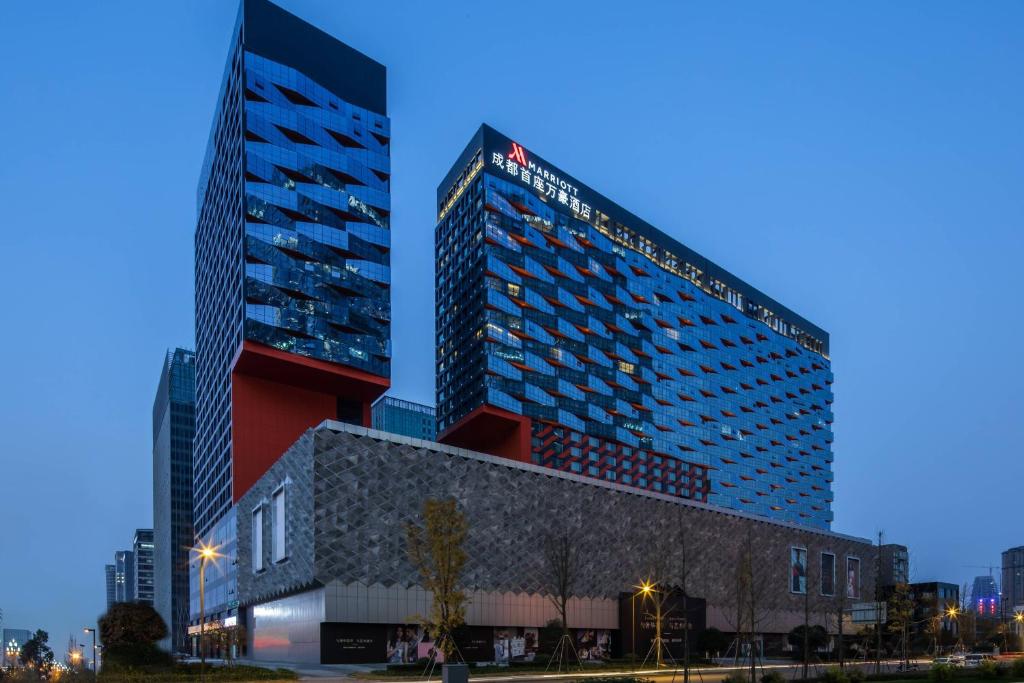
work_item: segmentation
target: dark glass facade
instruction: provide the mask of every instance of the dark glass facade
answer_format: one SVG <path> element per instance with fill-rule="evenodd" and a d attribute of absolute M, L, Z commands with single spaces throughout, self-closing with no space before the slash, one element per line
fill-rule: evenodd
<path fill-rule="evenodd" d="M 135 583 L 134 598 L 135 603 L 153 606 L 154 602 L 154 533 L 152 529 L 136 529 L 133 539 L 133 571 Z"/>
<path fill-rule="evenodd" d="M 195 433 L 195 357 L 192 351 L 179 348 L 166 353 L 153 406 L 154 538 L 154 606 L 167 624 L 169 634 L 165 644 L 171 651 L 183 651 L 187 644 L 186 631 L 188 622 L 189 578 L 189 550 L 194 542 L 192 499 L 192 475 L 193 441 Z"/>
<path fill-rule="evenodd" d="M 437 411 L 440 440 L 588 476 L 826 529 L 831 523 L 832 400 L 828 334 L 493 129 L 483 125 L 439 187 L 436 238 Z"/>
<path fill-rule="evenodd" d="M 390 123 L 386 115 L 385 67 L 266 0 L 242 0 L 197 191 L 196 266 L 196 429 L 194 459 L 194 523 L 196 536 L 208 542 L 216 535 L 230 545 L 235 533 L 223 523 L 233 516 L 232 505 L 302 432 L 327 418 L 370 426 L 370 406 L 390 385 Z M 207 605 L 214 617 L 234 614 L 232 578 L 225 575 L 222 588 L 226 603 Z"/>
<path fill-rule="evenodd" d="M 383 396 L 372 407 L 372 425 L 374 429 L 396 434 L 432 441 L 436 439 L 436 415 L 433 407 L 404 400 L 389 396 Z"/>

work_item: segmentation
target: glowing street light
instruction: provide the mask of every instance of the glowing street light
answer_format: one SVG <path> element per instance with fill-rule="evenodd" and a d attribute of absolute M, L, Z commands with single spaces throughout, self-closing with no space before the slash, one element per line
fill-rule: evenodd
<path fill-rule="evenodd" d="M 95 675 L 96 671 L 96 667 L 97 663 L 96 658 L 97 651 L 96 640 L 96 629 L 94 628 L 85 627 L 83 630 L 85 634 L 92 634 L 92 638 L 93 642 L 92 647 L 92 667 Z"/>
<path fill-rule="evenodd" d="M 632 640 L 631 657 L 632 667 L 635 672 L 636 636 L 635 599 L 639 594 L 645 598 L 655 591 L 655 584 L 648 580 L 642 580 L 639 585 L 632 586 L 635 590 L 631 595 L 631 611 L 632 619 L 631 626 Z"/>
<path fill-rule="evenodd" d="M 205 542 L 200 542 L 199 546 L 191 550 L 196 552 L 200 560 L 199 586 L 200 602 L 200 638 L 199 642 L 200 658 L 200 680 L 204 680 L 205 674 L 205 651 L 204 647 L 205 625 L 205 569 L 207 562 L 223 556 L 218 552 L 218 546 L 206 544 Z"/>

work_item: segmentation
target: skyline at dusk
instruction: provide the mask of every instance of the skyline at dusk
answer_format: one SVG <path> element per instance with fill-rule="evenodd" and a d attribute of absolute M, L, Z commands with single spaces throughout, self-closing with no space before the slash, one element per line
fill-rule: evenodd
<path fill-rule="evenodd" d="M 1024 250 L 1024 92 L 1017 86 L 1024 55 L 1024 5 L 1001 1 L 975 6 L 952 2 L 854 5 L 654 3 L 642 16 L 583 2 L 508 6 L 364 4 L 282 0 L 279 5 L 386 66 L 390 149 L 391 396 L 432 406 L 435 402 L 434 193 L 474 132 L 484 122 L 828 332 L 834 398 L 832 532 L 909 546 L 912 580 L 970 584 L 1008 548 L 1024 544 L 1020 506 L 1023 371 L 1015 359 L 1024 324 L 1012 309 L 1020 289 L 1017 263 Z M 10 235 L 3 280 L 12 308 L 1 348 L 10 361 L 0 407 L 5 562 L 0 562 L 0 601 L 4 628 L 44 628 L 58 645 L 103 613 L 103 566 L 131 543 L 134 529 L 153 527 L 152 407 L 167 349 L 195 347 L 193 260 L 199 176 L 238 4 L 191 1 L 171 4 L 6 4 L 0 7 L 0 57 L 9 66 L 0 75 L 7 102 L 0 115 L 7 136 L 0 180 Z"/>

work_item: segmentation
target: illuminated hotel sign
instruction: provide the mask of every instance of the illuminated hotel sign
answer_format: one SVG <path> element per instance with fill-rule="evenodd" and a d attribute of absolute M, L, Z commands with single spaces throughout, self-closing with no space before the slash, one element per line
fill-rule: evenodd
<path fill-rule="evenodd" d="M 489 166 L 513 177 L 540 193 L 544 196 L 565 206 L 582 218 L 590 219 L 592 210 L 591 206 L 580 201 L 578 193 L 579 188 L 563 176 L 553 172 L 530 159 L 521 145 L 512 141 L 511 147 L 507 154 L 495 151 L 491 152 Z"/>

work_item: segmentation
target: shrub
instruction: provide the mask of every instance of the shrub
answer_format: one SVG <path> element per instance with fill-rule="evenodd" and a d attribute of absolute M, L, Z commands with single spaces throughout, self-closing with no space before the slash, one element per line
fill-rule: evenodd
<path fill-rule="evenodd" d="M 730 639 L 723 632 L 718 629 L 713 627 L 709 627 L 697 634 L 695 645 L 696 650 L 700 653 L 707 653 L 709 657 L 714 657 L 717 653 L 725 651 L 729 647 Z"/>
<path fill-rule="evenodd" d="M 859 667 L 853 667 L 845 670 L 846 677 L 850 683 L 862 683 L 867 680 L 867 675 L 863 669 Z"/>
<path fill-rule="evenodd" d="M 929 671 L 929 680 L 936 681 L 950 681 L 954 676 L 954 668 L 948 664 L 935 664 Z"/>
<path fill-rule="evenodd" d="M 830 667 L 825 670 L 821 677 L 822 683 L 848 683 L 849 679 L 845 671 L 837 667 Z"/>
<path fill-rule="evenodd" d="M 787 678 L 777 671 L 773 670 L 764 674 L 760 679 L 761 683 L 786 683 Z"/>
<path fill-rule="evenodd" d="M 1011 673 L 1014 678 L 1020 679 L 1024 679 L 1024 657 L 1018 657 L 1012 662 L 1011 667 Z"/>
<path fill-rule="evenodd" d="M 746 673 L 744 672 L 733 671 L 726 675 L 722 683 L 749 683 L 749 679 Z"/>
<path fill-rule="evenodd" d="M 992 660 L 983 660 L 978 667 L 978 673 L 982 679 L 993 679 L 998 677 L 1000 673 L 1000 669 L 997 663 Z"/>

